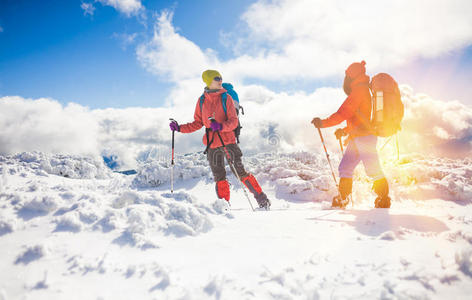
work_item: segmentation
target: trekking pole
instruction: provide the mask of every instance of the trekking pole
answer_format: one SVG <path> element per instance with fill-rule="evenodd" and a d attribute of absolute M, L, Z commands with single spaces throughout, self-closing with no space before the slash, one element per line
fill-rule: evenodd
<path fill-rule="evenodd" d="M 235 169 L 234 165 L 233 165 L 231 157 L 221 136 L 219 131 L 216 131 L 216 132 L 225 152 L 227 160 L 231 170 L 236 177 L 241 188 L 242 188 L 245 195 L 251 207 L 252 211 L 256 211 L 255 210 L 251 202 L 246 190 L 242 184 L 241 180 L 238 174 Z M 213 122 L 217 121 L 212 117 L 207 118 L 212 122 Z"/>
<path fill-rule="evenodd" d="M 173 189 L 174 173 L 174 140 L 175 132 L 176 131 L 172 130 L 172 150 L 171 167 L 171 193 L 173 193 Z M 175 121 L 174 119 L 170 118 L 169 120 L 172 122 Z"/>
<path fill-rule="evenodd" d="M 341 149 L 341 153 L 344 154 L 343 146 L 342 143 L 342 139 L 341 138 L 337 139 L 339 140 L 340 147 Z"/>
<path fill-rule="evenodd" d="M 328 154 L 324 139 L 321 132 L 320 128 L 317 127 L 320 137 L 321 140 L 326 154 L 327 160 L 329 164 L 333 178 L 337 187 L 338 187 L 338 184 L 334 172 L 330 159 L 329 154 Z"/>

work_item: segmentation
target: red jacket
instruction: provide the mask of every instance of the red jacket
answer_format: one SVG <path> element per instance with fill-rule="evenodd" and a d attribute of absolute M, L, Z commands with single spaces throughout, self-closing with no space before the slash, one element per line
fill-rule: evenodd
<path fill-rule="evenodd" d="M 221 89 L 216 92 L 208 93 L 205 91 L 204 95 L 205 99 L 202 108 L 200 106 L 200 101 L 198 98 L 194 115 L 194 121 L 186 124 L 180 125 L 180 132 L 185 133 L 190 133 L 200 129 L 202 127 L 210 128 L 211 122 L 208 118 L 213 117 L 217 122 L 222 124 L 222 130 L 219 132 L 225 145 L 237 143 L 233 130 L 238 126 L 238 120 L 233 100 L 228 93 L 226 103 L 227 113 L 225 114 L 222 103 L 221 94 L 227 91 L 225 89 Z M 213 141 L 210 147 L 215 148 L 222 146 L 217 134 L 210 131 L 209 138 L 210 142 L 213 138 Z M 203 137 L 203 144 L 207 144 L 206 133 Z"/>
<path fill-rule="evenodd" d="M 347 127 L 344 129 L 346 133 L 356 136 L 363 136 L 372 134 L 370 123 L 372 101 L 369 89 L 369 82 L 370 78 L 366 75 L 362 75 L 356 79 L 351 83 L 351 92 L 336 113 L 333 114 L 326 119 L 322 120 L 322 128 L 331 127 L 339 124 L 345 120 L 347 121 Z"/>

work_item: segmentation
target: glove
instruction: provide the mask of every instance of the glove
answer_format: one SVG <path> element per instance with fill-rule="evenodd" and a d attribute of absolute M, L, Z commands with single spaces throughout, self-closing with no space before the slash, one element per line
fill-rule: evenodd
<path fill-rule="evenodd" d="M 336 138 L 336 139 L 340 139 L 347 134 L 343 131 L 345 130 L 340 128 L 336 130 L 334 134 L 335 134 Z"/>
<path fill-rule="evenodd" d="M 171 130 L 173 131 L 177 131 L 180 132 L 180 127 L 178 123 L 176 122 L 178 121 L 172 121 L 169 125 Z"/>
<path fill-rule="evenodd" d="M 211 124 L 210 128 L 212 129 L 210 130 L 217 132 L 215 131 L 219 131 L 222 130 L 222 126 L 223 128 L 222 124 L 215 121 L 212 121 Z"/>
<path fill-rule="evenodd" d="M 317 118 L 315 118 L 310 122 L 317 128 L 322 128 L 322 120 L 320 118 L 316 117 Z"/>

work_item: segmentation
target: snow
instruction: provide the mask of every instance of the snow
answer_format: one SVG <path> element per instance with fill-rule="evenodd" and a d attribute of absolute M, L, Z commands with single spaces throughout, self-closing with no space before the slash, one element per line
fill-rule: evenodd
<path fill-rule="evenodd" d="M 107 178 L 110 172 L 101 161 L 87 157 L 57 155 L 49 155 L 37 152 L 25 152 L 11 156 L 0 156 L 0 162 L 5 165 L 10 167 L 5 170 L 1 170 L 4 175 L 6 171 L 12 174 L 19 172 L 24 172 L 25 169 L 34 170 L 36 175 L 47 176 L 47 174 L 58 175 L 70 178 L 95 178 L 100 179 Z"/>
<path fill-rule="evenodd" d="M 134 186 L 142 188 L 151 187 L 156 187 L 166 183 L 170 182 L 169 169 L 170 165 L 170 161 L 160 161 L 152 160 L 140 166 L 138 173 L 133 182 Z M 181 159 L 176 161 L 174 167 L 174 178 L 177 180 L 188 180 L 188 179 L 205 177 L 210 178 L 211 174 L 210 168 L 207 162 L 206 157 L 203 153 L 196 153 L 194 154 L 186 155 Z"/>
<path fill-rule="evenodd" d="M 174 193 L 170 193 L 170 161 L 147 160 L 140 165 L 136 175 L 128 176 L 112 172 L 101 161 L 91 158 L 67 155 L 50 155 L 37 152 L 0 157 L 0 269 L 0 299 L 328 299 L 361 298 L 365 299 L 466 298 L 472 291 L 472 162 L 470 158 L 450 159 L 414 154 L 401 156 L 399 160 L 383 158 L 382 163 L 391 186 L 392 206 L 390 210 L 373 208 L 372 182 L 361 167 L 356 170 L 352 204 L 345 210 L 330 210 L 330 200 L 337 192 L 324 154 L 303 152 L 285 153 L 264 153 L 243 157 L 246 168 L 256 176 L 272 202 L 272 210 L 252 212 L 234 177 L 228 174 L 231 185 L 231 211 L 224 211 L 225 201 L 216 200 L 213 179 L 203 153 L 176 156 Z M 339 154 L 331 153 L 334 166 L 339 163 Z"/>
<path fill-rule="evenodd" d="M 456 253 L 455 257 L 456 261 L 459 266 L 460 270 L 465 274 L 472 277 L 472 247 L 470 248 L 461 250 L 461 251 Z"/>
<path fill-rule="evenodd" d="M 26 265 L 30 263 L 43 257 L 44 256 L 46 251 L 44 246 L 42 245 L 36 245 L 34 246 L 28 247 L 25 251 L 18 256 L 15 262 L 15 264 L 21 264 L 19 263 Z"/>

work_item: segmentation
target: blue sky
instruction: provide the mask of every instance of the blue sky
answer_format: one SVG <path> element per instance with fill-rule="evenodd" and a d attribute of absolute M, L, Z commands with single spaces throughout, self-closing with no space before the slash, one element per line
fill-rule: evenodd
<path fill-rule="evenodd" d="M 128 15 L 111 6 L 91 1 L 26 1 L 2 0 L 0 6 L 0 97 L 16 95 L 28 98 L 50 97 L 63 103 L 74 102 L 94 108 L 142 106 L 147 107 L 161 106 L 176 82 L 166 80 L 166 73 L 157 76 L 144 67 L 137 58 L 136 47 L 152 37 L 155 17 L 165 9 L 173 11 L 172 23 L 179 34 L 203 49 L 211 48 L 218 52 L 219 60 L 232 60 L 236 55 L 221 43 L 221 32 L 244 32 L 241 16 L 254 1 L 143 1 L 144 11 L 135 15 Z M 472 77 L 472 47 L 468 45 L 431 58 L 417 57 L 384 70 L 394 74 L 399 82 L 409 84 L 418 92 L 425 92 L 436 98 L 446 100 L 457 99 L 472 105 L 470 81 Z M 277 92 L 302 90 L 311 93 L 315 88 L 325 86 L 339 86 L 342 79 L 342 74 L 282 81 L 259 78 L 246 78 L 243 82 L 262 84 Z M 81 6 L 83 2 L 93 4 L 95 8 L 93 15 L 87 14 Z M 135 38 L 129 43 L 124 43 L 124 37 L 135 34 Z"/>
<path fill-rule="evenodd" d="M 94 108 L 140 106 L 159 106 L 168 92 L 170 84 L 147 72 L 136 59 L 134 44 L 124 46 L 119 35 L 138 33 L 146 34 L 151 33 L 137 17 L 128 17 L 111 7 L 97 3 L 93 16 L 85 15 L 80 1 L 18 1 L 2 0 L 0 10 L 0 26 L 4 29 L 0 34 L 0 96 L 17 95 L 30 98 L 49 97 L 65 103 L 73 101 Z M 197 5 L 197 1 L 186 1 L 179 3 L 172 1 L 150 1 L 145 3 L 151 19 L 153 11 L 171 8 L 176 10 L 174 22 L 189 37 L 201 45 L 218 43 L 219 35 L 204 34 L 206 27 L 213 31 L 230 27 L 228 22 L 217 28 L 210 19 L 204 18 L 197 20 L 196 16 L 224 14 L 226 9 L 237 12 L 243 10 L 245 1 L 238 2 L 238 6 L 232 5 L 219 6 L 219 1 L 206 1 Z"/>

